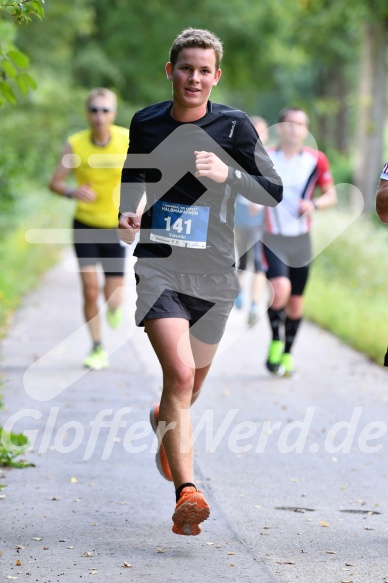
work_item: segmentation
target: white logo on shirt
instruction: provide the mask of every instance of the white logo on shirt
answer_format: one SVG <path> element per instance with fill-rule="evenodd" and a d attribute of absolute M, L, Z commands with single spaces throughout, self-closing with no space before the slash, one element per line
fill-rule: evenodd
<path fill-rule="evenodd" d="M 230 131 L 229 138 L 232 138 L 234 131 L 236 123 L 236 121 L 232 121 L 232 126 Z"/>

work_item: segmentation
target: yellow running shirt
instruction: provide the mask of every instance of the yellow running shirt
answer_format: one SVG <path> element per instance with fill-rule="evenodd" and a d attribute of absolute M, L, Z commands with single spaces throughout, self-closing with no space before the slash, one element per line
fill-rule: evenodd
<path fill-rule="evenodd" d="M 75 219 L 89 226 L 103 228 L 116 228 L 118 223 L 118 213 L 120 198 L 120 185 L 122 168 L 126 158 L 129 141 L 129 130 L 119 126 L 111 125 L 110 130 L 111 139 L 106 146 L 97 146 L 92 141 L 90 128 L 74 134 L 68 138 L 74 157 L 74 172 L 78 186 L 88 184 L 96 194 L 96 198 L 91 204 L 78 200 L 75 212 Z"/>

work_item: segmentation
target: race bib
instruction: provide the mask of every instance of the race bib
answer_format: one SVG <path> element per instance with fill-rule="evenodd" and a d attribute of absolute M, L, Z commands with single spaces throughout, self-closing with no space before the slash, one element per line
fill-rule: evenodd
<path fill-rule="evenodd" d="M 193 206 L 157 201 L 153 206 L 153 213 L 150 240 L 157 242 L 166 243 L 177 246 L 200 249 L 205 249 L 206 245 L 210 207 L 198 206 Z"/>

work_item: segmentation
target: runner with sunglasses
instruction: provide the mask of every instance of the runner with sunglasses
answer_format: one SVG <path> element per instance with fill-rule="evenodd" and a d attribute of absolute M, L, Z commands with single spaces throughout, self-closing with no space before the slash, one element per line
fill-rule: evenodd
<path fill-rule="evenodd" d="M 117 231 L 118 195 L 122 166 L 128 147 L 128 129 L 113 125 L 116 114 L 116 95 L 110 90 L 103 88 L 96 88 L 89 93 L 86 102 L 86 113 L 89 124 L 89 128 L 71 135 L 66 142 L 58 165 L 54 172 L 49 185 L 53 192 L 76 201 L 73 224 L 74 234 L 74 248 L 78 259 L 83 291 L 84 313 L 92 341 L 91 351 L 83 363 L 86 367 L 98 370 L 109 367 L 108 356 L 101 343 L 101 327 L 98 302 L 99 296 L 99 286 L 97 266 L 101 264 L 105 275 L 104 294 L 107 305 L 106 315 L 109 326 L 116 328 L 121 324 L 123 313 L 122 305 L 123 299 L 125 248 L 118 238 Z M 66 180 L 73 171 L 76 185 L 71 187 Z"/>

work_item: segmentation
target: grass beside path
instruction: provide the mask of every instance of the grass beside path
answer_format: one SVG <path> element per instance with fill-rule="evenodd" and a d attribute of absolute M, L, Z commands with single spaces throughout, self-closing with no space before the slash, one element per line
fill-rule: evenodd
<path fill-rule="evenodd" d="M 45 191 L 41 192 L 34 191 L 25 196 L 26 204 L 20 204 L 16 212 L 10 217 L 3 216 L 0 243 L 1 268 L 0 273 L 0 335 L 4 335 L 13 313 L 19 305 L 23 295 L 38 284 L 43 273 L 57 261 L 63 245 L 33 244 L 27 242 L 25 234 L 28 229 L 66 228 L 70 226 L 70 218 L 72 210 L 70 203 Z"/>
<path fill-rule="evenodd" d="M 365 354 L 377 363 L 382 365 L 388 342 L 388 290 L 387 265 L 388 229 L 377 220 L 367 216 L 362 216 L 351 225 L 314 260 L 306 293 L 306 317 L 333 333 L 345 343 Z M 314 235 L 318 238 L 332 231 L 334 222 L 346 224 L 346 214 L 332 210 L 321 214 Z"/>

